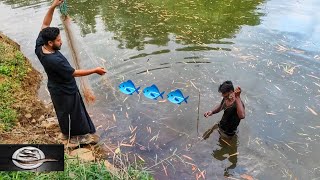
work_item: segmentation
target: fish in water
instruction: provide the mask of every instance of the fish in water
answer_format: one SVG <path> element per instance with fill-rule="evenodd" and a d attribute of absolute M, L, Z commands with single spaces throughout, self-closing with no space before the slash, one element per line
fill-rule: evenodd
<path fill-rule="evenodd" d="M 137 91 L 141 88 L 140 87 L 136 88 L 134 84 L 131 80 L 128 80 L 128 81 L 121 83 L 119 86 L 120 91 L 124 93 L 124 94 L 131 95 L 135 92 L 137 92 L 138 95 L 139 93 L 139 91 Z"/>
<path fill-rule="evenodd" d="M 144 93 L 145 97 L 152 99 L 157 100 L 157 98 L 160 96 L 163 100 L 163 95 L 165 92 L 164 90 L 161 94 L 158 88 L 155 84 L 151 85 L 153 86 L 147 87 L 143 90 L 143 95 Z"/>
<path fill-rule="evenodd" d="M 183 101 L 187 103 L 187 100 L 189 97 L 190 96 L 184 97 L 182 92 L 178 89 L 177 90 L 170 92 L 167 96 L 168 100 L 173 103 L 178 104 L 180 105 Z"/>

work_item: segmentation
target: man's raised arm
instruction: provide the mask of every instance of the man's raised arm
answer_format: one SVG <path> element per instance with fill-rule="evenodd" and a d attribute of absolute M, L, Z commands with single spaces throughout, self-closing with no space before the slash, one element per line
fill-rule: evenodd
<path fill-rule="evenodd" d="M 44 18 L 43 23 L 41 27 L 41 30 L 45 28 L 50 26 L 52 19 L 55 8 L 60 5 L 63 1 L 64 0 L 54 0 L 47 13 L 46 12 L 46 16 Z"/>

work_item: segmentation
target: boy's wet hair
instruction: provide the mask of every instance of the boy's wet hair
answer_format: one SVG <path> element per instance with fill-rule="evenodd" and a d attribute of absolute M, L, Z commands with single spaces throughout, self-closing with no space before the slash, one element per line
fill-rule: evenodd
<path fill-rule="evenodd" d="M 59 28 L 55 27 L 47 27 L 43 29 L 42 32 L 41 37 L 42 35 L 43 40 L 45 45 L 48 45 L 48 41 L 54 41 L 60 33 L 60 32 Z"/>
<path fill-rule="evenodd" d="M 231 81 L 226 81 L 222 83 L 219 87 L 218 92 L 222 93 L 222 94 L 232 91 L 234 91 L 234 87 Z"/>

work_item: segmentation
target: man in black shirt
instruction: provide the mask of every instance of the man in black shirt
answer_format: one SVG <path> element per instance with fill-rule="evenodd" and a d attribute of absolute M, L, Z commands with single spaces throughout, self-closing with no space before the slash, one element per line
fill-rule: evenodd
<path fill-rule="evenodd" d="M 59 28 L 51 27 L 50 26 L 55 8 L 61 4 L 64 0 L 54 0 L 45 17 L 38 37 L 36 41 L 35 52 L 43 67 L 48 77 L 48 82 L 47 84 L 60 126 L 61 131 L 66 137 L 74 136 L 92 134 L 96 132 L 95 127 L 90 118 L 87 112 L 80 94 L 74 77 L 85 76 L 95 73 L 101 75 L 105 74 L 107 72 L 101 66 L 93 69 L 83 70 L 74 70 L 67 60 L 59 51 L 62 44 Z"/>
<path fill-rule="evenodd" d="M 215 128 L 219 128 L 219 132 L 221 136 L 227 138 L 231 138 L 236 134 L 237 128 L 240 122 L 240 120 L 245 118 L 245 108 L 243 103 L 240 98 L 241 88 L 237 87 L 235 91 L 231 81 L 226 81 L 222 84 L 221 84 L 218 91 L 222 94 L 223 98 L 223 99 L 220 104 L 215 107 L 212 111 L 208 111 L 203 115 L 206 117 L 212 116 L 212 115 L 224 110 L 224 113 L 222 118 L 218 124 L 212 127 L 211 131 L 207 131 L 204 135 L 204 139 L 208 138 L 209 136 Z"/>

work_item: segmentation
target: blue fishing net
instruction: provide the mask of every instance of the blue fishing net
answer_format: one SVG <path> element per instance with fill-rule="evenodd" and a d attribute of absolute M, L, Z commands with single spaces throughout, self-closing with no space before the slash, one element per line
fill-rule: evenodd
<path fill-rule="evenodd" d="M 60 4 L 60 13 L 65 16 L 67 16 L 68 12 L 67 0 L 64 0 L 62 4 Z"/>

